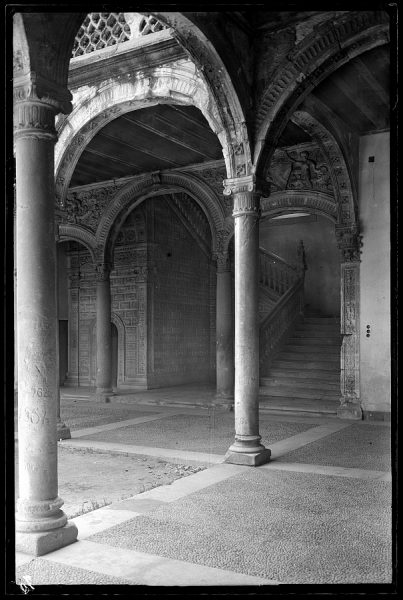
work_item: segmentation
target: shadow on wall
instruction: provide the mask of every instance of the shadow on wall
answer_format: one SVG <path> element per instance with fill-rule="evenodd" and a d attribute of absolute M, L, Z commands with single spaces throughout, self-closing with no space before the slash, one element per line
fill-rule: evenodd
<path fill-rule="evenodd" d="M 306 256 L 307 270 L 305 274 L 305 301 L 306 311 L 325 316 L 333 316 L 338 317 L 340 313 L 340 257 L 335 235 L 334 224 L 329 220 L 316 214 L 303 217 L 265 220 L 261 223 L 260 232 L 260 246 L 269 251 L 276 253 L 292 265 L 298 263 L 297 250 L 299 242 L 303 240 Z"/>

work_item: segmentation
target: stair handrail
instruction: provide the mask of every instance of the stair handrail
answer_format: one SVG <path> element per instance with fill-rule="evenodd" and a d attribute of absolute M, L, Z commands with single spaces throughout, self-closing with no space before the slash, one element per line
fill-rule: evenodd
<path fill-rule="evenodd" d="M 261 376 L 265 374 L 264 372 L 269 370 L 271 362 L 280 349 L 298 319 L 303 315 L 304 307 L 304 284 L 306 265 L 304 252 L 298 254 L 301 256 L 300 265 L 294 266 L 290 265 L 280 257 L 261 248 L 260 251 L 279 262 L 283 265 L 292 270 L 293 276 L 287 287 L 278 288 L 283 292 L 270 312 L 260 324 L 260 364 Z"/>

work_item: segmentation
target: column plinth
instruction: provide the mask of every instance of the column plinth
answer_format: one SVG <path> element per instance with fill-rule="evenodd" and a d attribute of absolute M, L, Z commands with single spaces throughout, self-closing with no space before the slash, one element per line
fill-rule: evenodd
<path fill-rule="evenodd" d="M 16 178 L 16 257 L 18 282 L 16 297 L 16 314 L 18 378 L 18 414 L 19 496 L 16 509 L 16 550 L 36 555 L 42 555 L 75 541 L 77 536 L 77 527 L 69 522 L 61 509 L 63 502 L 58 496 L 57 447 L 56 427 L 58 408 L 57 332 L 56 285 L 55 271 L 56 251 L 54 232 L 54 144 L 56 137 L 54 127 L 55 107 L 39 100 L 28 100 L 16 103 L 15 134 Z"/>
<path fill-rule="evenodd" d="M 250 177 L 237 180 L 227 180 L 234 195 L 234 211 L 235 271 L 235 379 L 234 400 L 235 422 L 235 440 L 225 456 L 225 462 L 257 466 L 269 461 L 271 452 L 260 443 L 259 426 L 259 330 L 258 309 L 259 277 L 259 197 L 253 190 L 253 183 Z"/>
<path fill-rule="evenodd" d="M 228 254 L 217 256 L 217 277 L 216 300 L 216 395 L 214 401 L 214 405 L 229 409 L 233 406 L 234 390 L 234 355 L 233 332 L 232 289 L 232 280 Z"/>
<path fill-rule="evenodd" d="M 111 302 L 110 277 L 111 265 L 105 263 L 97 265 L 96 317 L 96 342 L 97 346 L 96 350 L 97 356 L 96 385 L 96 399 L 108 402 L 109 396 L 113 395 L 112 384 L 112 345 L 111 322 Z"/>

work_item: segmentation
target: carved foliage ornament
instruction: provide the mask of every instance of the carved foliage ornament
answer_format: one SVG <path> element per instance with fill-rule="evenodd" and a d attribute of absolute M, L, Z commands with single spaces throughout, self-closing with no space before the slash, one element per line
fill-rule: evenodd
<path fill-rule="evenodd" d="M 106 206 L 110 203 L 117 191 L 123 187 L 123 184 L 114 184 L 107 187 L 104 186 L 94 189 L 75 192 L 70 192 L 66 198 L 63 209 L 64 215 L 63 220 L 68 222 L 87 226 L 95 231 L 97 227 L 100 218 Z"/>

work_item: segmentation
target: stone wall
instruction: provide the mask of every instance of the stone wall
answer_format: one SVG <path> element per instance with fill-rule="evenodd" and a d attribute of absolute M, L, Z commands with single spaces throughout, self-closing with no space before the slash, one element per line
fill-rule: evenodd
<path fill-rule="evenodd" d="M 142 219 L 135 218 L 145 211 L 140 206 L 128 217 L 119 236 L 114 255 L 114 267 L 110 275 L 112 322 L 117 328 L 117 387 L 141 389 L 211 380 L 215 369 L 215 295 L 216 273 L 211 261 L 211 252 L 206 252 L 207 243 L 200 245 L 196 234 L 192 236 L 190 222 L 186 225 L 186 202 L 194 202 L 189 198 L 182 198 L 184 211 L 176 213 L 162 197 L 146 200 L 147 223 Z M 96 373 L 96 276 L 89 252 L 82 246 L 71 244 L 67 253 L 69 282 L 68 292 L 69 346 L 69 368 L 65 385 L 94 386 Z M 59 288 L 61 295 L 67 286 L 62 282 Z M 135 231 L 136 221 L 142 226 Z"/>
<path fill-rule="evenodd" d="M 150 201 L 154 203 L 154 251 L 153 261 L 155 268 L 153 278 L 153 332 L 149 337 L 150 345 L 150 358 L 149 387 L 207 381 L 213 376 L 214 362 L 211 356 L 211 340 L 215 333 L 212 323 L 213 311 L 211 286 L 211 260 L 201 248 L 179 218 L 163 199 L 156 198 Z"/>

